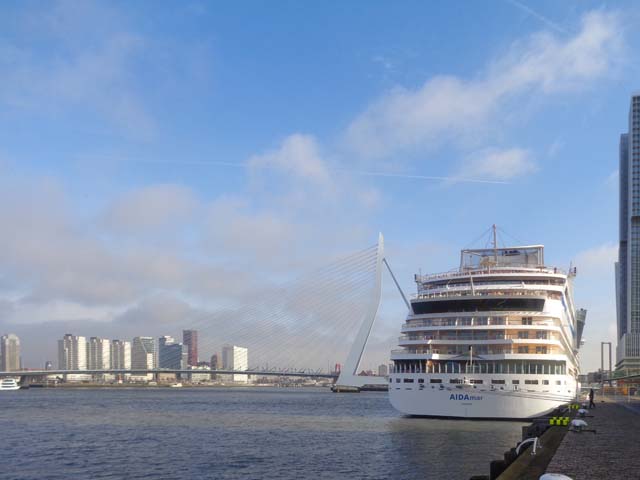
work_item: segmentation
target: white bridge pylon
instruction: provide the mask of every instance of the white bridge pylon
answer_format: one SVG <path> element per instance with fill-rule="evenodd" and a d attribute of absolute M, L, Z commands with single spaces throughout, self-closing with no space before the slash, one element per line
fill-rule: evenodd
<path fill-rule="evenodd" d="M 409 311 L 411 309 L 410 305 L 399 286 L 384 256 L 384 239 L 382 233 L 379 234 L 376 259 L 375 284 L 370 305 L 365 317 L 357 333 L 346 361 L 342 367 L 340 374 L 336 382 L 336 387 L 354 387 L 361 388 L 366 385 L 386 385 L 388 381 L 386 377 L 357 375 L 361 360 L 379 308 L 381 298 L 382 276 L 382 264 L 384 262 Z"/>

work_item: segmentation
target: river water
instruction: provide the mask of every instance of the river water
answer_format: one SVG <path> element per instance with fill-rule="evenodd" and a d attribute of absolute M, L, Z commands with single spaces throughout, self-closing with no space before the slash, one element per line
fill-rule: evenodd
<path fill-rule="evenodd" d="M 405 418 L 392 409 L 385 393 L 333 394 L 326 389 L 214 388 L 65 389 L 59 388 L 0 392 L 0 479 L 66 479 L 70 478 L 149 479 L 261 479 L 338 478 L 361 479 L 466 479 L 475 474 L 488 474 L 489 461 L 498 458 L 520 438 L 521 422 L 482 422 Z"/>

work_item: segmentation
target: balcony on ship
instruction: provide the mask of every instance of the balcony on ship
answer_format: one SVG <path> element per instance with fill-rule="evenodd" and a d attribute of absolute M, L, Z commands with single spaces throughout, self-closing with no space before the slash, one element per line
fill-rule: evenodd
<path fill-rule="evenodd" d="M 463 297 L 509 297 L 513 296 L 520 297 L 522 296 L 535 298 L 533 297 L 560 299 L 562 294 L 561 289 L 555 290 L 549 290 L 523 289 L 520 285 L 519 287 L 507 286 L 492 286 L 491 289 L 487 288 L 482 289 L 480 288 L 475 289 L 469 288 L 443 290 L 436 292 L 421 292 L 411 295 L 411 301 L 430 299 L 436 300 L 441 299 Z"/>
<path fill-rule="evenodd" d="M 543 344 L 471 344 L 462 342 L 454 344 L 449 343 L 440 345 L 434 344 L 408 345 L 405 348 L 392 350 L 392 355 L 401 355 L 458 356 L 469 356 L 469 345 L 473 347 L 472 354 L 479 356 L 488 355 L 492 356 L 497 355 L 564 355 L 564 350 L 560 345 L 560 341 L 546 341 L 549 343 Z"/>
<path fill-rule="evenodd" d="M 405 332 L 422 329 L 437 329 L 443 327 L 468 327 L 485 326 L 490 329 L 499 328 L 503 326 L 518 326 L 527 325 L 529 329 L 547 328 L 554 325 L 556 320 L 552 317 L 526 312 L 510 312 L 509 316 L 492 315 L 490 311 L 488 316 L 452 316 L 452 317 L 408 319 L 402 327 L 402 332 Z"/>
<path fill-rule="evenodd" d="M 431 332 L 427 334 L 409 334 L 401 335 L 398 339 L 401 345 L 441 343 L 450 341 L 459 342 L 478 342 L 515 343 L 554 344 L 560 342 L 560 333 L 546 330 L 540 330 L 535 332 L 523 331 L 508 333 L 501 331 L 454 330 L 450 331 L 443 331 Z"/>

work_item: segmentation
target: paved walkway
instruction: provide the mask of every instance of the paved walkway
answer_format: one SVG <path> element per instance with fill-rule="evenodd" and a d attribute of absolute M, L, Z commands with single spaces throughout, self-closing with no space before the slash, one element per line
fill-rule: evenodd
<path fill-rule="evenodd" d="M 597 479 L 618 480 L 640 480 L 640 411 L 637 405 L 631 405 L 632 408 L 614 402 L 601 400 L 596 403 L 597 407 L 588 413 L 594 417 L 584 419 L 588 424 L 587 428 L 597 430 L 596 434 L 588 432 L 579 433 L 571 432 L 567 433 L 547 468 L 547 473 L 561 473 L 575 480 Z"/>

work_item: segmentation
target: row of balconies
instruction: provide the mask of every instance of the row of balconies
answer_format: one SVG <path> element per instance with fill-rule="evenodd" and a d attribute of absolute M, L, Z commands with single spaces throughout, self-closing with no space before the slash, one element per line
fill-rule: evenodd
<path fill-rule="evenodd" d="M 458 341 L 507 341 L 516 340 L 535 343 L 550 341 L 559 341 L 559 335 L 543 330 L 535 332 L 535 335 L 529 335 L 528 331 L 522 331 L 515 333 L 495 332 L 485 333 L 470 331 L 458 331 L 449 333 L 443 332 L 427 335 L 414 335 L 416 334 L 402 335 L 399 338 L 399 342 L 418 342 L 447 341 L 451 340 Z"/>
<path fill-rule="evenodd" d="M 506 345 L 502 347 L 499 345 L 484 345 L 474 346 L 471 354 L 475 356 L 490 355 L 534 354 L 541 355 L 563 355 L 564 350 L 555 345 L 548 344 L 544 345 Z M 460 348 L 462 345 L 435 345 L 424 348 L 408 348 L 392 350 L 391 354 L 432 355 L 436 354 L 440 355 L 459 356 L 470 356 L 470 352 L 468 348 Z"/>
<path fill-rule="evenodd" d="M 552 274 L 556 275 L 566 273 L 557 267 L 539 266 L 527 266 L 518 268 L 500 267 L 488 267 L 466 268 L 462 270 L 454 270 L 447 272 L 433 274 L 415 275 L 415 281 L 422 283 L 448 278 L 454 278 L 467 277 L 471 276 L 480 278 L 485 275 L 489 276 L 502 275 L 519 275 L 530 274 L 537 275 L 541 274 L 548 275 Z"/>
<path fill-rule="evenodd" d="M 438 293 L 422 293 L 414 294 L 410 297 L 413 299 L 427 299 L 450 298 L 467 297 L 465 296 L 478 297 L 499 297 L 503 296 L 514 297 L 519 296 L 553 298 L 557 298 L 559 299 L 562 294 L 558 292 L 543 290 L 525 290 L 521 289 L 505 292 L 505 289 L 496 289 L 495 291 L 487 290 L 478 290 L 465 289 L 463 290 L 443 291 Z"/>
<path fill-rule="evenodd" d="M 457 317 L 408 320 L 403 326 L 403 330 L 406 328 L 429 327 L 450 327 L 454 326 L 458 327 L 469 326 L 519 326 L 523 325 L 532 326 L 542 326 L 547 327 L 554 324 L 554 319 L 550 318 L 542 318 L 529 316 L 519 317 L 501 317 L 497 316 L 489 317 L 470 317 Z"/>
<path fill-rule="evenodd" d="M 541 281 L 528 281 L 524 282 L 512 281 L 507 281 L 501 282 L 499 280 L 492 282 L 474 283 L 470 282 L 466 283 L 458 283 L 453 285 L 445 284 L 423 284 L 418 287 L 418 294 L 423 294 L 427 295 L 444 293 L 471 292 L 478 294 L 486 290 L 497 291 L 521 291 L 525 290 L 562 292 L 564 288 L 564 282 L 558 283 L 553 283 Z"/>

